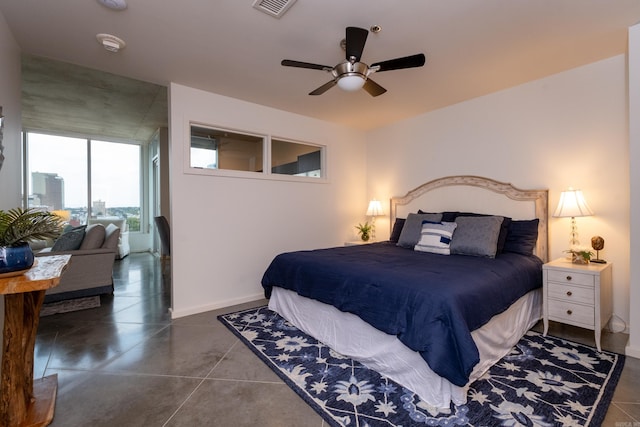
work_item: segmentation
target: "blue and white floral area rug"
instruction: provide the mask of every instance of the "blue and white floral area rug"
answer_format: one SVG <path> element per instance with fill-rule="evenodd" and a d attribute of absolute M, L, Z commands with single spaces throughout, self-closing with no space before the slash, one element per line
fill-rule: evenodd
<path fill-rule="evenodd" d="M 234 333 L 332 426 L 403 426 L 596 426 L 602 423 L 624 364 L 624 356 L 606 352 L 600 353 L 594 348 L 529 331 L 513 350 L 470 387 L 467 404 L 458 406 L 451 405 L 451 413 L 433 415 L 417 396 L 409 390 L 351 359 L 341 355 L 302 332 L 267 307 L 261 307 L 220 316 L 220 320 Z"/>

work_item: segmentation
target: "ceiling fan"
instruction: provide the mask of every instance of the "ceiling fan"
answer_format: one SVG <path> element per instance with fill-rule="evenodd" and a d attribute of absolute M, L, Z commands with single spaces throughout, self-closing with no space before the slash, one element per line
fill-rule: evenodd
<path fill-rule="evenodd" d="M 360 61 L 368 34 L 368 30 L 356 27 L 346 27 L 346 44 L 345 42 L 346 59 L 333 67 L 292 60 L 282 60 L 281 65 L 285 66 L 320 70 L 332 73 L 333 79 L 308 94 L 311 95 L 320 95 L 337 84 L 342 89 L 348 91 L 355 91 L 363 88 L 372 96 L 379 96 L 387 91 L 368 77 L 372 74 L 378 72 L 409 68 L 420 67 L 425 64 L 425 54 L 418 54 L 384 61 L 368 65 Z"/>

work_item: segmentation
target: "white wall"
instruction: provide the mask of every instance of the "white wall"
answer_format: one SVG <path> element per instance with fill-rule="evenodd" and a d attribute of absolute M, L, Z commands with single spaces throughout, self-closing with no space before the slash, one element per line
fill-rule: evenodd
<path fill-rule="evenodd" d="M 384 200 L 401 195 L 427 181 L 444 176 L 465 174 L 483 176 L 510 183 L 522 189 L 549 188 L 551 214 L 555 210 L 561 191 L 571 186 L 582 190 L 596 216 L 576 218 L 582 245 L 589 245 L 591 236 L 600 235 L 605 238 L 605 248 L 599 255 L 613 263 L 615 314 L 625 322 L 629 322 L 630 218 L 626 67 L 625 56 L 621 55 L 416 117 L 369 133 L 367 163 L 369 192 Z M 550 218 L 550 258 L 562 257 L 568 246 L 570 223 L 568 218 Z M 378 230 L 388 232 L 388 225 L 381 222 Z M 616 330 L 622 329 L 625 325 L 618 320 Z"/>
<path fill-rule="evenodd" d="M 172 317 L 178 317 L 255 299 L 263 296 L 260 280 L 266 268 L 276 254 L 285 251 L 341 245 L 354 237 L 354 224 L 364 219 L 368 199 L 365 176 L 365 145 L 363 133 L 317 120 L 178 85 L 170 84 L 170 171 L 172 244 L 171 251 L 173 298 Z M 329 179 L 327 183 L 307 183 L 184 174 L 185 147 L 189 146 L 189 121 L 327 145 L 327 168 Z"/>
<path fill-rule="evenodd" d="M 20 56 L 21 52 L 1 12 L 0 13 L 0 77 L 0 104 L 3 108 L 3 114 L 5 118 L 2 143 L 5 148 L 3 153 L 5 158 L 0 174 L 0 211 L 20 206 L 21 186 L 20 168 L 21 158 L 20 138 L 21 120 L 21 67 Z M 4 315 L 4 297 L 0 295 L 0 329 L 3 329 Z M 0 344 L 2 344 L 2 336 L 0 336 Z"/>
<path fill-rule="evenodd" d="M 629 304 L 631 308 L 630 313 L 630 326 L 631 332 L 626 354 L 640 359 L 640 312 L 638 308 L 640 304 L 640 265 L 637 261 L 640 250 L 640 122 L 638 118 L 640 114 L 640 82 L 638 78 L 640 74 L 640 24 L 629 28 L 629 43 L 628 76 L 634 76 L 628 80 L 629 88 L 629 107 L 630 173 L 631 190 L 630 188 L 631 208 L 630 254 L 634 254 L 632 258 L 635 262 L 631 262 L 630 287 L 630 293 Z"/>
<path fill-rule="evenodd" d="M 21 65 L 20 58 L 21 52 L 1 12 L 0 15 L 0 77 L 0 104 L 3 108 L 3 114 L 5 118 L 3 140 L 5 161 L 0 172 L 0 209 L 8 209 L 21 206 L 21 145 L 20 141 L 21 119 Z"/>

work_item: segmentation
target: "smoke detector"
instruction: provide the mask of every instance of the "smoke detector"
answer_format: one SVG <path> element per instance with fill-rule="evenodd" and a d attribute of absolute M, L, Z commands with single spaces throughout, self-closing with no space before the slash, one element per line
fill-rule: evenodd
<path fill-rule="evenodd" d="M 110 9 L 117 10 L 123 10 L 127 8 L 127 4 L 125 0 L 97 0 L 100 4 Z"/>
<path fill-rule="evenodd" d="M 108 34 L 101 33 L 96 35 L 98 42 L 102 44 L 102 45 L 107 51 L 116 53 L 117 52 L 125 47 L 126 47 L 126 43 L 121 39 L 115 36 Z"/>

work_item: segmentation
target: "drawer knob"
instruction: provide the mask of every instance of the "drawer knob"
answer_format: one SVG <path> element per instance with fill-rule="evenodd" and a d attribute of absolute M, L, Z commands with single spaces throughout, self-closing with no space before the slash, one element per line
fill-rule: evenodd
<path fill-rule="evenodd" d="M 572 292 L 571 291 L 567 291 L 566 295 L 570 297 L 571 295 L 572 297 Z"/>
<path fill-rule="evenodd" d="M 566 279 L 567 281 L 571 281 L 572 280 L 572 276 L 567 276 Z"/>
<path fill-rule="evenodd" d="M 570 315 L 572 315 L 572 310 L 567 310 L 567 314 Z"/>

